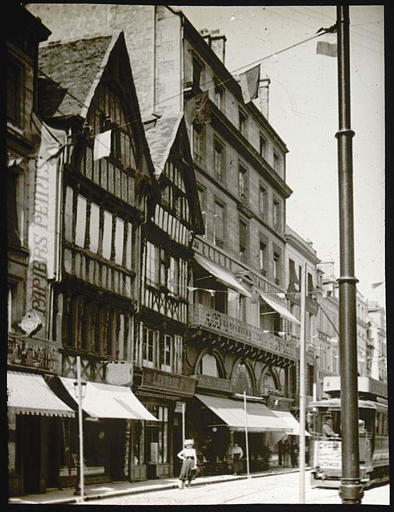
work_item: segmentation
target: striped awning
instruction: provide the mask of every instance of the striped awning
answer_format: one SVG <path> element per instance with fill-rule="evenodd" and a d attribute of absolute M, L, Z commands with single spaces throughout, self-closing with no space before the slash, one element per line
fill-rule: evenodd
<path fill-rule="evenodd" d="M 16 414 L 24 414 L 49 416 L 75 417 L 74 411 L 58 398 L 48 386 L 41 375 L 21 372 L 7 371 L 7 378 L 8 408 Z"/>
<path fill-rule="evenodd" d="M 242 401 L 228 398 L 196 394 L 195 396 L 222 420 L 224 424 L 237 431 L 242 430 L 246 427 L 248 431 L 255 432 L 264 432 L 269 431 L 286 432 L 289 426 L 280 418 L 273 413 L 267 406 L 262 403 L 256 402 L 246 402 L 246 412 Z M 220 426 L 220 423 L 211 425 L 212 426 Z"/>
<path fill-rule="evenodd" d="M 288 426 L 289 428 L 287 433 L 290 435 L 300 435 L 300 424 L 293 415 L 289 412 L 288 411 L 272 410 L 272 412 L 280 418 L 284 420 L 284 421 Z M 310 436 L 309 432 L 305 429 L 305 436 Z"/>
<path fill-rule="evenodd" d="M 132 392 L 129 387 L 87 381 L 86 386 L 85 395 L 82 401 L 82 409 L 90 416 L 94 418 L 132 419 L 139 420 L 158 421 L 144 406 Z M 71 397 L 76 401 L 74 386 L 75 379 L 60 377 L 60 380 Z"/>
<path fill-rule="evenodd" d="M 212 275 L 227 286 L 235 290 L 245 296 L 250 297 L 252 296 L 247 289 L 240 283 L 236 279 L 234 275 L 228 271 L 220 267 L 204 257 L 198 254 L 195 254 L 194 257 L 197 263 Z"/>

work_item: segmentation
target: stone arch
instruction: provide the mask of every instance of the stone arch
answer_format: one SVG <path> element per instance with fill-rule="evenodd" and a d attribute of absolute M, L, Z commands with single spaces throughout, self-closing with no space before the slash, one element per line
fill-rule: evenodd
<path fill-rule="evenodd" d="M 266 394 L 266 389 L 280 389 L 280 380 L 276 370 L 274 367 L 267 365 L 263 369 L 259 381 L 259 394 Z"/>
<path fill-rule="evenodd" d="M 199 368 L 202 363 L 204 356 L 209 355 L 214 357 L 217 363 L 218 377 L 222 378 L 226 378 L 226 375 L 224 363 L 222 355 L 217 349 L 213 348 L 206 348 L 201 351 L 196 360 L 194 371 L 195 375 L 201 374 Z"/>
<path fill-rule="evenodd" d="M 232 388 L 234 392 L 243 393 L 244 389 L 248 395 L 255 396 L 256 386 L 256 380 L 253 368 L 250 361 L 243 359 L 245 358 L 239 357 L 235 362 L 232 369 L 231 376 L 231 382 Z"/>

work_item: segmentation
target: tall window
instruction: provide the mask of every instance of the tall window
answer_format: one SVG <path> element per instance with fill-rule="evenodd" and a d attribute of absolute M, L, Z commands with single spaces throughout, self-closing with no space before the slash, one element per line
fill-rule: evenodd
<path fill-rule="evenodd" d="M 225 165 L 224 162 L 225 154 L 224 147 L 219 141 L 215 140 L 214 143 L 214 167 L 215 175 L 216 179 L 220 182 L 223 182 L 224 180 Z"/>
<path fill-rule="evenodd" d="M 260 156 L 265 157 L 266 155 L 266 141 L 264 137 L 260 134 L 259 137 L 259 152 Z"/>
<path fill-rule="evenodd" d="M 22 89 L 22 66 L 13 59 L 8 56 L 7 69 L 7 117 L 15 126 L 20 126 L 22 121 L 21 117 Z"/>
<path fill-rule="evenodd" d="M 264 218 L 266 214 L 266 208 L 267 194 L 266 189 L 262 186 L 260 184 L 259 191 L 259 213 L 261 218 Z"/>
<path fill-rule="evenodd" d="M 148 328 L 144 327 L 143 329 L 142 348 L 142 353 L 143 365 L 150 367 L 155 367 L 156 365 L 157 342 L 158 336 L 158 332 Z"/>
<path fill-rule="evenodd" d="M 204 153 L 204 142 L 205 132 L 204 128 L 200 128 L 194 125 L 193 126 L 193 157 L 197 162 L 201 162 L 203 161 Z"/>
<path fill-rule="evenodd" d="M 207 233 L 207 223 L 206 202 L 206 189 L 202 186 L 199 183 L 197 187 L 200 206 L 203 219 L 205 231 L 205 236 Z"/>
<path fill-rule="evenodd" d="M 214 220 L 214 243 L 218 246 L 222 248 L 224 247 L 224 228 L 225 224 L 224 219 L 224 206 L 219 203 L 215 201 Z"/>
<path fill-rule="evenodd" d="M 146 279 L 148 284 L 154 285 L 158 285 L 158 277 L 157 256 L 156 247 L 152 243 L 148 241 L 146 245 Z"/>
<path fill-rule="evenodd" d="M 110 259 L 111 255 L 112 243 L 112 227 L 113 217 L 111 213 L 104 211 L 104 224 L 103 228 L 102 249 L 102 256 L 107 259 Z"/>
<path fill-rule="evenodd" d="M 273 264 L 273 271 L 275 283 L 278 284 L 280 283 L 280 256 L 278 253 L 274 253 Z"/>
<path fill-rule="evenodd" d="M 239 251 L 240 257 L 242 261 L 246 261 L 247 259 L 247 223 L 244 221 L 240 219 L 239 224 Z"/>
<path fill-rule="evenodd" d="M 275 152 L 274 153 L 274 167 L 275 171 L 279 173 L 280 171 L 280 159 L 279 155 Z"/>
<path fill-rule="evenodd" d="M 238 175 L 238 179 L 239 197 L 242 199 L 246 199 L 247 197 L 248 188 L 247 183 L 247 171 L 240 163 L 239 166 Z"/>
<path fill-rule="evenodd" d="M 273 201 L 273 224 L 274 228 L 280 230 L 281 228 L 280 206 L 279 200 L 275 199 Z"/>
<path fill-rule="evenodd" d="M 222 110 L 224 106 L 224 89 L 221 85 L 217 84 L 215 85 L 214 94 L 214 102 L 218 108 Z"/>
<path fill-rule="evenodd" d="M 264 275 L 266 275 L 266 255 L 267 251 L 266 249 L 266 245 L 264 242 L 260 241 L 259 248 L 259 266 L 260 272 Z"/>
<path fill-rule="evenodd" d="M 247 118 L 245 114 L 240 110 L 239 111 L 239 126 L 238 126 L 240 133 L 246 137 L 247 135 Z"/>
<path fill-rule="evenodd" d="M 193 57 L 193 68 L 192 73 L 193 71 L 193 77 L 192 84 L 193 88 L 199 89 L 201 85 L 201 83 L 203 79 L 203 64 L 197 58 Z"/>
<path fill-rule="evenodd" d="M 173 367 L 173 344 L 174 340 L 172 336 L 165 334 L 162 339 L 160 345 L 160 358 L 159 362 L 161 370 L 172 371 Z"/>

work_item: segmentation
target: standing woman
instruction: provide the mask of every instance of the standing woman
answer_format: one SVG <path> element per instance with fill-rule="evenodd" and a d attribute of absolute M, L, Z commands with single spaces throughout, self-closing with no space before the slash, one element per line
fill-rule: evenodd
<path fill-rule="evenodd" d="M 184 448 L 176 455 L 183 461 L 179 477 L 180 481 L 179 489 L 184 489 L 185 482 L 187 479 L 187 487 L 191 487 L 191 481 L 193 477 L 193 471 L 197 469 L 197 458 L 196 451 L 193 447 L 194 441 L 191 439 L 186 439 L 184 442 Z"/>

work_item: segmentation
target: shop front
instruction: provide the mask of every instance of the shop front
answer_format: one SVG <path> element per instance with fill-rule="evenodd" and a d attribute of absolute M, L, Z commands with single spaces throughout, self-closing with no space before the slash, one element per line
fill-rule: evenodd
<path fill-rule="evenodd" d="M 128 387 L 88 381 L 84 387 L 82 403 L 83 417 L 84 467 L 85 483 L 89 484 L 119 480 L 132 480 L 135 452 L 135 439 L 143 427 L 144 422 L 157 422 L 156 418 L 143 406 Z M 60 451 L 61 455 L 59 473 L 62 487 L 78 486 L 79 444 L 79 434 L 77 421 L 64 419 L 61 426 Z M 61 399 L 71 407 L 76 408 L 75 382 L 73 378 L 57 377 L 50 382 L 51 387 Z"/>
<path fill-rule="evenodd" d="M 59 447 L 60 435 L 60 427 L 63 421 L 75 421 L 75 412 L 57 397 L 48 386 L 42 375 L 24 372 L 7 371 L 8 440 L 9 495 L 19 495 L 45 492 L 48 487 L 60 487 L 59 477 L 60 455 Z"/>
<path fill-rule="evenodd" d="M 134 468 L 135 476 L 142 475 L 145 467 L 145 478 L 163 478 L 177 475 L 180 468 L 176 454 L 182 449 L 183 437 L 185 430 L 185 417 L 187 413 L 188 405 L 194 394 L 196 382 L 194 378 L 175 374 L 152 368 L 142 367 L 141 384 L 136 392 L 137 395 L 148 411 L 157 418 L 157 422 L 147 421 L 135 441 L 139 451 L 140 457 L 135 459 L 135 464 Z"/>
<path fill-rule="evenodd" d="M 198 443 L 198 453 L 202 468 L 204 474 L 224 474 L 232 471 L 231 465 L 230 448 L 235 442 L 242 450 L 242 472 L 246 472 L 248 459 L 250 473 L 267 469 L 271 452 L 269 440 L 273 435 L 279 438 L 285 436 L 289 426 L 260 400 L 253 401 L 249 400 L 245 404 L 243 400 L 229 397 L 197 394 L 193 409 L 193 422 L 199 426 Z"/>

